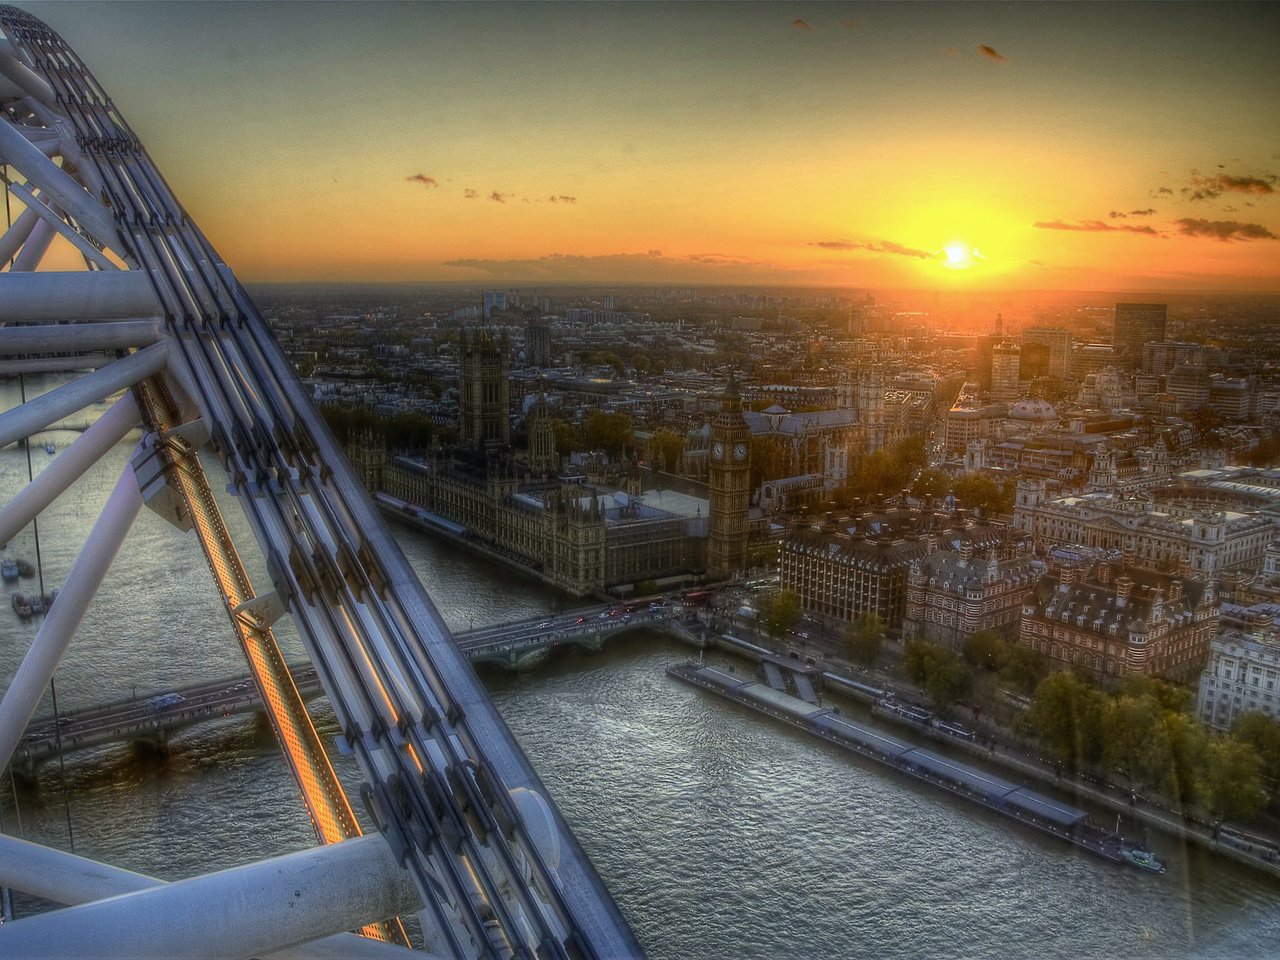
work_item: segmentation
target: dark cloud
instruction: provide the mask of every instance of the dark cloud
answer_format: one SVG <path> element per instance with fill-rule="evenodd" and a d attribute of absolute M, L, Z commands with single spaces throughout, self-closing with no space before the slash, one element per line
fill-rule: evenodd
<path fill-rule="evenodd" d="M 424 186 L 434 188 L 439 185 L 435 178 L 419 173 L 405 178 L 407 181 L 419 183 Z"/>
<path fill-rule="evenodd" d="M 1082 232 L 1127 232 L 1155 236 L 1159 236 L 1158 232 L 1153 228 L 1147 225 L 1115 225 L 1096 220 L 1087 220 L 1074 223 L 1068 223 L 1061 221 L 1037 221 L 1033 223 L 1033 227 L 1043 229 Z"/>
<path fill-rule="evenodd" d="M 1216 199 L 1225 192 L 1232 192 L 1258 196 L 1276 193 L 1275 186 L 1278 178 L 1272 174 L 1261 177 L 1247 176 L 1237 176 L 1223 173 L 1208 177 L 1194 176 L 1187 187 L 1182 188 L 1180 192 L 1192 201 L 1200 201 Z"/>
<path fill-rule="evenodd" d="M 831 250 L 865 250 L 878 253 L 885 253 L 922 259 L 939 259 L 945 255 L 909 247 L 892 241 L 885 241 L 865 243 L 842 240 L 810 242 L 810 245 Z"/>
<path fill-rule="evenodd" d="M 792 23 L 793 28 L 806 32 L 811 32 L 813 28 L 807 21 L 801 18 L 797 18 Z"/>
<path fill-rule="evenodd" d="M 1176 221 L 1180 227 L 1180 233 L 1188 236 L 1209 237 L 1224 241 L 1262 239 L 1280 239 L 1278 236 L 1260 224 L 1246 223 L 1235 221 L 1212 221 L 1201 219 L 1183 218 Z"/>
<path fill-rule="evenodd" d="M 572 196 L 560 195 L 553 195 L 548 198 L 548 202 L 557 203 L 576 204 L 577 198 Z"/>
<path fill-rule="evenodd" d="M 467 187 L 464 191 L 464 197 L 467 199 L 478 199 L 480 195 L 476 190 Z"/>
<path fill-rule="evenodd" d="M 1144 209 L 1138 209 L 1129 211 L 1129 216 L 1149 216 L 1154 215 L 1157 211 L 1153 208 L 1148 208 Z"/>
<path fill-rule="evenodd" d="M 1108 216 L 1113 219 L 1120 218 L 1127 218 L 1129 214 L 1113 210 L 1109 212 Z"/>
<path fill-rule="evenodd" d="M 941 258 L 943 254 L 930 252 L 909 247 L 890 241 L 882 241 L 879 248 L 885 252 L 899 255 L 925 259 L 936 259 Z"/>
<path fill-rule="evenodd" d="M 984 44 L 978 44 L 978 51 L 980 55 L 997 62 L 1008 62 L 1008 58 L 1002 55 L 991 46 Z"/>
<path fill-rule="evenodd" d="M 488 199 L 491 201 L 505 204 L 511 195 L 509 194 L 504 194 L 495 190 L 489 195 Z"/>
<path fill-rule="evenodd" d="M 1167 194 L 1171 195 L 1175 192 L 1169 187 L 1165 186 L 1161 186 L 1155 191 L 1159 194 Z"/>

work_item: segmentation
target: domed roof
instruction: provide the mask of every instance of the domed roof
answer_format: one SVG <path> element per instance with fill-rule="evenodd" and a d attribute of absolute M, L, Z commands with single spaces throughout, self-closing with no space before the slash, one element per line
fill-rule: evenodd
<path fill-rule="evenodd" d="M 1012 405 L 1008 413 L 1009 419 L 1033 422 L 1040 422 L 1055 421 L 1059 419 L 1058 413 L 1051 403 L 1041 398 L 1029 398 L 1020 400 Z"/>

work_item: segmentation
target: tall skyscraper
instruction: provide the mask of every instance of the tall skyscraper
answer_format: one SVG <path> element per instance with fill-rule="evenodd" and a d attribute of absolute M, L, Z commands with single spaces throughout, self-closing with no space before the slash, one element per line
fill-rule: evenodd
<path fill-rule="evenodd" d="M 1045 375 L 1064 379 L 1069 376 L 1072 344 L 1072 337 L 1070 331 L 1061 328 L 1039 327 L 1032 327 L 1022 330 L 1022 340 L 1025 361 L 1027 344 L 1044 344 L 1048 349 L 1047 371 Z"/>
<path fill-rule="evenodd" d="M 552 362 L 552 343 L 550 322 L 543 317 L 533 317 L 526 321 L 525 336 L 525 358 L 527 366 L 541 368 L 549 367 Z"/>
<path fill-rule="evenodd" d="M 1019 376 L 1020 362 L 1020 348 L 1016 343 L 1004 342 L 995 347 L 992 354 L 991 383 L 991 396 L 999 400 L 1016 400 L 1020 394 Z"/>
<path fill-rule="evenodd" d="M 1123 353 L 1122 359 L 1130 366 L 1135 367 L 1141 364 L 1144 343 L 1163 342 L 1166 336 L 1167 305 L 1146 303 L 1116 303 L 1115 310 L 1113 345 L 1117 352 Z"/>
<path fill-rule="evenodd" d="M 742 413 L 742 404 L 732 371 L 721 404 L 721 410 L 712 421 L 709 472 L 710 492 L 707 565 L 708 575 L 714 578 L 725 578 L 744 568 L 747 555 L 747 523 L 750 489 L 750 429 Z"/>
<path fill-rule="evenodd" d="M 509 443 L 509 405 L 510 391 L 505 338 L 495 340 L 488 330 L 469 330 L 465 328 L 462 332 L 460 367 L 460 437 L 463 442 L 482 447 L 506 447 Z"/>
<path fill-rule="evenodd" d="M 506 293 L 502 290 L 485 290 L 483 296 L 483 318 L 487 320 L 495 310 L 501 311 L 506 309 Z"/>

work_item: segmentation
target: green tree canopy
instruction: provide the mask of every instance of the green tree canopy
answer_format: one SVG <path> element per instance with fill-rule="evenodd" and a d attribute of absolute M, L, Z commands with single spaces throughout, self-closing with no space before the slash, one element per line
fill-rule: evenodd
<path fill-rule="evenodd" d="M 881 655 L 884 633 L 883 624 L 876 613 L 870 612 L 857 617 L 847 628 L 844 635 L 844 646 L 852 660 L 865 666 L 871 666 Z"/>
<path fill-rule="evenodd" d="M 1041 681 L 1036 690 L 1031 707 L 1025 716 L 1027 724 L 1050 753 L 1057 759 L 1075 769 L 1095 763 L 1100 759 L 1102 740 L 1102 716 L 1107 704 L 1106 695 L 1071 672 L 1054 672 Z"/>
<path fill-rule="evenodd" d="M 920 471 L 912 482 L 910 488 L 912 496 L 921 499 L 927 498 L 938 499 L 944 498 L 951 488 L 951 479 L 944 473 L 937 469 L 927 468 Z"/>
<path fill-rule="evenodd" d="M 991 630 L 982 630 L 966 638 L 962 646 L 963 658 L 973 666 L 992 672 L 997 672 L 1004 666 L 1009 656 L 1009 646 L 998 632 Z"/>
<path fill-rule="evenodd" d="M 962 700 L 972 688 L 973 675 L 961 657 L 953 651 L 922 640 L 912 640 L 907 643 L 904 658 L 904 670 L 911 681 L 921 687 L 939 707 L 948 707 Z"/>
<path fill-rule="evenodd" d="M 1248 820 L 1257 815 L 1265 806 L 1267 794 L 1262 785 L 1262 761 L 1253 745 L 1233 738 L 1211 737 L 1206 744 L 1199 773 L 1198 792 L 1201 804 L 1217 819 Z"/>
<path fill-rule="evenodd" d="M 658 468 L 667 471 L 678 470 L 685 447 L 685 438 L 672 429 L 663 427 L 655 434 L 651 443 L 652 455 Z"/>
<path fill-rule="evenodd" d="M 1251 711 L 1242 714 L 1236 719 L 1231 729 L 1231 735 L 1234 740 L 1253 746 L 1260 760 L 1262 776 L 1272 785 L 1272 789 L 1280 788 L 1280 722 L 1259 712 Z"/>
<path fill-rule="evenodd" d="M 771 638 L 783 636 L 794 627 L 799 618 L 801 607 L 800 597 L 792 591 L 778 590 L 766 595 L 760 604 L 759 618 Z"/>
<path fill-rule="evenodd" d="M 588 413 L 585 424 L 585 440 L 588 448 L 602 450 L 611 457 L 618 457 L 627 449 L 634 445 L 634 437 L 631 418 L 624 412 L 606 412 L 602 410 L 593 410 Z"/>

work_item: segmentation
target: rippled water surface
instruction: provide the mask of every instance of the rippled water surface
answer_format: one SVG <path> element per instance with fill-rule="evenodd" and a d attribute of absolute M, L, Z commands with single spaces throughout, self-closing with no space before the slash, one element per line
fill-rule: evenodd
<path fill-rule="evenodd" d="M 656 635 L 636 634 L 597 653 L 565 651 L 527 674 L 483 673 L 493 697 L 653 958 L 1263 957 L 1276 955 L 1280 938 L 1280 884 L 1159 836 L 1152 843 L 1171 863 L 1163 878 L 1118 868 L 944 796 L 667 678 L 663 669 L 689 652 Z M 36 790 L 5 791 L 5 829 L 169 878 L 308 846 L 312 832 L 269 734 L 247 717 L 180 734 L 168 759 L 140 756 L 124 746 L 43 769 Z M 195 543 L 144 510 L 55 681 L 62 710 L 242 672 L 243 664 Z M 455 631 L 555 610 L 556 599 L 539 588 L 414 531 L 397 528 L 402 547 Z M 59 584 L 130 450 L 123 444 L 42 518 L 41 545 L 47 588 Z M 0 610 L 0 676 L 10 677 L 39 623 L 19 624 L 6 603 Z M 26 477 L 26 454 L 12 447 L 0 452 L 0 492 L 6 499 Z M 8 554 L 35 559 L 30 529 L 9 545 Z M 31 453 L 36 470 L 51 458 L 38 447 Z"/>

